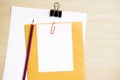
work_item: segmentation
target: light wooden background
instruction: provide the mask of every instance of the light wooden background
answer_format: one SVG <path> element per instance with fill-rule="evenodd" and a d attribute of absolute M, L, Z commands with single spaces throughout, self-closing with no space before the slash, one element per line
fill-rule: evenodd
<path fill-rule="evenodd" d="M 88 16 L 86 33 L 85 48 L 85 64 L 86 76 L 86 80 L 120 80 L 120 0 L 0 0 L 0 80 L 2 80 L 3 73 L 5 61 L 7 46 L 8 37 L 10 22 L 10 8 L 12 5 L 15 6 L 31 7 L 36 8 L 48 9 L 53 8 L 53 4 L 54 2 L 58 2 L 61 3 L 61 9 L 64 11 L 70 11 L 83 12 L 87 13 Z"/>

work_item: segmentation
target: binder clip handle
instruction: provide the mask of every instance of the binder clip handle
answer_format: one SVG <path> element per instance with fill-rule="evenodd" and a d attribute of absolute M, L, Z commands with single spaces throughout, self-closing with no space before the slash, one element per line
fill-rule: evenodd
<path fill-rule="evenodd" d="M 57 2 L 55 2 L 54 5 L 54 9 L 52 9 L 51 8 L 50 13 L 51 18 L 52 16 L 57 17 L 61 17 L 62 15 L 62 11 L 59 10 L 60 6 L 61 5 Z"/>
<path fill-rule="evenodd" d="M 60 4 L 57 2 L 55 2 L 54 5 L 54 10 L 58 10 L 60 8 Z"/>

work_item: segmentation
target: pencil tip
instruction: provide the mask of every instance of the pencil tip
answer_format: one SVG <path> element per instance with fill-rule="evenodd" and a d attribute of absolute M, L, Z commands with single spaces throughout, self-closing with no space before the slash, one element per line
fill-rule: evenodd
<path fill-rule="evenodd" d="M 34 18 L 32 21 L 32 25 L 34 22 Z"/>

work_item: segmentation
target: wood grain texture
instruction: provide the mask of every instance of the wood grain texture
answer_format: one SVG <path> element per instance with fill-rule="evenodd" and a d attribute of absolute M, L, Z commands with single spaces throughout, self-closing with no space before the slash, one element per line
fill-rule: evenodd
<path fill-rule="evenodd" d="M 64 11 L 70 11 L 83 12 L 87 13 L 88 16 L 86 33 L 85 48 L 85 62 L 86 76 L 86 80 L 120 80 L 120 0 L 0 0 L 0 80 L 2 80 L 3 73 L 6 55 L 7 46 L 10 22 L 10 7 L 13 6 L 19 6 L 37 8 L 48 9 L 53 8 L 53 4 L 54 2 L 58 2 L 61 3 L 61 9 Z"/>

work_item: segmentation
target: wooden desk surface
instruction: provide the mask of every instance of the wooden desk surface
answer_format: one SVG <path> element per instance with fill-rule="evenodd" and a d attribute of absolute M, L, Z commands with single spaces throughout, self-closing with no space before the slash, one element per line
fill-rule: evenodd
<path fill-rule="evenodd" d="M 9 30 L 10 22 L 10 8 L 12 5 L 15 6 L 31 7 L 36 8 L 48 9 L 53 8 L 53 3 L 56 2 L 62 3 L 61 4 L 61 9 L 65 11 L 69 11 L 86 12 L 88 16 L 87 25 L 86 35 L 85 46 L 85 62 L 86 76 L 86 80 L 120 80 L 120 0 L 35 0 L 0 0 L 0 80 L 2 80 L 3 73 L 5 61 L 7 46 Z"/>

